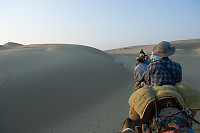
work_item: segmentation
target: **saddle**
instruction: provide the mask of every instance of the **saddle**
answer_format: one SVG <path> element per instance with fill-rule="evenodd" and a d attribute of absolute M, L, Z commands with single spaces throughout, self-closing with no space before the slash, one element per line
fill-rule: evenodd
<path fill-rule="evenodd" d="M 133 108 L 134 108 L 137 113 L 139 114 L 141 120 L 145 115 L 146 110 L 150 107 L 156 102 L 158 102 L 163 99 L 172 97 L 176 98 L 181 107 L 195 110 L 200 109 L 200 93 L 199 89 L 191 87 L 181 84 L 176 84 L 175 86 L 171 85 L 155 86 L 153 88 L 147 87 L 143 87 L 133 92 L 129 99 L 129 105 Z"/>
<path fill-rule="evenodd" d="M 169 97 L 168 98 L 164 98 L 157 101 L 156 101 L 149 103 L 142 118 L 139 115 L 133 107 L 130 107 L 129 114 L 130 117 L 136 125 L 140 125 L 145 123 L 149 123 L 149 119 L 150 121 L 153 117 L 154 116 L 158 114 L 156 113 L 159 113 L 161 109 L 169 107 L 173 107 L 181 110 L 182 108 L 181 106 L 176 99 L 177 98 Z"/>
<path fill-rule="evenodd" d="M 190 117 L 185 110 L 183 110 L 176 100 L 175 98 L 168 98 L 164 99 L 157 101 L 157 110 L 155 114 L 151 120 L 150 119 L 149 125 L 153 132 L 157 132 L 174 131 L 178 132 L 182 131 L 187 132 L 187 131 L 192 129 L 192 121 L 190 118 Z"/>

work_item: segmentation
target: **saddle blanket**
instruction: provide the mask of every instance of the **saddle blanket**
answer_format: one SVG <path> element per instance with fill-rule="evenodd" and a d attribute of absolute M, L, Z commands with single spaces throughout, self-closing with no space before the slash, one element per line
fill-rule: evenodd
<path fill-rule="evenodd" d="M 142 120 L 144 113 L 146 109 L 150 103 L 160 99 L 171 97 L 175 97 L 178 101 L 181 106 L 185 108 L 194 109 L 200 109 L 200 90 L 196 88 L 191 87 L 186 85 L 180 84 L 182 83 L 178 83 L 173 86 L 173 85 L 154 86 L 153 88 L 147 87 L 143 87 L 133 92 L 129 99 L 129 105 L 135 109 L 135 110 L 139 115 Z"/>

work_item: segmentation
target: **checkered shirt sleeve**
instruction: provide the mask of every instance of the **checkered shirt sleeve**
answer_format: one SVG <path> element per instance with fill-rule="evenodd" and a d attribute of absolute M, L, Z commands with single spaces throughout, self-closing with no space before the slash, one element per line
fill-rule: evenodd
<path fill-rule="evenodd" d="M 162 85 L 168 85 L 166 84 L 174 85 L 176 83 L 180 83 L 182 80 L 182 69 L 180 64 L 172 61 L 170 60 L 161 60 L 159 61 L 157 61 L 149 64 L 145 73 L 145 81 L 150 87 Z M 167 71 L 163 65 L 164 63 L 167 67 L 168 69 Z M 172 76 L 168 70 L 172 72 L 171 73 L 175 76 Z M 162 63 L 160 62 L 161 61 L 162 61 Z"/>

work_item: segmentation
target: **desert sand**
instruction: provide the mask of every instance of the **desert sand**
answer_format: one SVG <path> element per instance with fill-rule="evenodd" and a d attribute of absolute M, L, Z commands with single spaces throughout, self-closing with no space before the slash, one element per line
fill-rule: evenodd
<path fill-rule="evenodd" d="M 0 114 L 0 131 L 4 133 L 74 133 L 78 132 L 83 133 L 115 133 L 121 131 L 121 125 L 124 119 L 128 117 L 128 112 L 129 108 L 128 101 L 129 97 L 132 93 L 134 84 L 133 71 L 135 64 L 135 59 L 137 54 L 142 47 L 149 56 L 155 44 L 151 45 L 137 46 L 123 48 L 104 51 L 89 47 L 80 45 L 66 44 L 51 44 L 25 45 L 14 43 L 8 43 L 0 47 L 0 92 L 0 105 L 1 109 Z M 199 68 L 200 54 L 200 40 L 196 39 L 176 41 L 171 42 L 177 49 L 175 54 L 171 58 L 182 65 L 183 71 L 183 83 L 191 85 L 198 88 L 200 87 L 200 83 L 198 79 L 200 72 Z M 194 124 L 195 131 L 200 133 L 200 128 Z M 196 119 L 200 120 L 200 113 L 198 113 Z"/>

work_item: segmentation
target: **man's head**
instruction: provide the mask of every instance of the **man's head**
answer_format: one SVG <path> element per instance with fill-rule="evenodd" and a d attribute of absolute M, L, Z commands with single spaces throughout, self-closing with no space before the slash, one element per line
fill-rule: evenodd
<path fill-rule="evenodd" d="M 175 52 L 175 47 L 171 47 L 169 42 L 163 41 L 161 42 L 156 46 L 153 48 L 153 52 L 155 56 L 156 55 L 162 57 L 167 57 L 174 54 Z"/>
<path fill-rule="evenodd" d="M 149 60 L 149 58 L 146 54 L 144 59 L 146 60 Z"/>
<path fill-rule="evenodd" d="M 143 61 L 143 57 L 139 56 L 136 58 L 138 64 L 145 62 Z"/>

